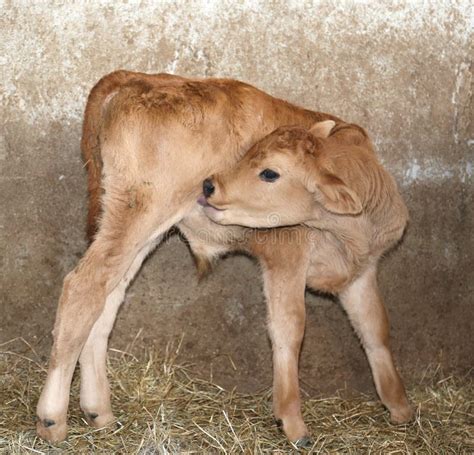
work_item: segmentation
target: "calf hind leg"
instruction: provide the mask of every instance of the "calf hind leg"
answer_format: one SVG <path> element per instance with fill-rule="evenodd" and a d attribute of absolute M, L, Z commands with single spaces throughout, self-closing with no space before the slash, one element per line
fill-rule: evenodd
<path fill-rule="evenodd" d="M 404 386 L 394 364 L 392 355 L 389 345 L 389 325 L 386 311 L 378 291 L 375 266 L 371 268 L 355 280 L 340 296 L 341 302 L 361 340 L 370 364 L 377 392 L 381 400 L 390 412 L 392 423 L 405 423 L 412 418 L 413 413 L 407 398 Z"/>
<path fill-rule="evenodd" d="M 65 438 L 67 430 L 66 416 L 69 399 L 70 383 L 79 354 L 92 326 L 102 310 L 106 290 L 103 280 L 97 280 L 90 268 L 98 263 L 97 257 L 98 253 L 97 249 L 92 246 L 87 252 L 78 267 L 66 276 L 56 316 L 56 321 L 53 333 L 54 339 L 47 378 L 37 406 L 37 431 L 39 436 L 52 442 L 56 442 Z"/>
<path fill-rule="evenodd" d="M 161 236 L 154 241 L 150 241 L 137 255 L 132 264 L 116 288 L 108 295 L 103 312 L 94 325 L 82 350 L 79 360 L 81 367 L 81 380 L 80 403 L 82 409 L 89 424 L 98 428 L 103 427 L 114 420 L 111 406 L 109 385 L 106 366 L 108 338 L 113 327 L 118 310 L 124 298 L 127 287 L 141 266 L 144 259 L 160 240 Z"/>
<path fill-rule="evenodd" d="M 182 215 L 177 209 L 169 212 L 149 210 L 144 206 L 132 207 L 128 204 L 128 194 L 125 188 L 123 194 L 115 190 L 113 200 L 109 199 L 105 205 L 103 221 L 96 239 L 92 244 L 76 268 L 65 279 L 56 317 L 53 346 L 47 378 L 37 406 L 37 432 L 41 437 L 50 441 L 59 441 L 65 438 L 67 430 L 66 418 L 69 399 L 70 384 L 76 363 L 94 325 L 104 310 L 106 298 L 119 284 L 139 253 L 152 241 L 172 226 Z M 114 309 L 107 308 L 97 330 L 112 325 Z M 110 307 L 117 306 L 118 296 L 114 296 L 115 304 L 111 300 Z M 110 412 L 110 406 L 106 405 L 105 413 Z M 88 364 L 86 351 L 84 362 Z M 155 207 L 162 205 L 156 202 Z"/>

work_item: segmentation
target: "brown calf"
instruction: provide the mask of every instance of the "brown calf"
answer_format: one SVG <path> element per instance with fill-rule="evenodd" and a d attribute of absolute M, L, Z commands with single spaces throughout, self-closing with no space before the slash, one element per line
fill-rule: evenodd
<path fill-rule="evenodd" d="M 89 175 L 90 206 L 88 231 L 93 240 L 88 250 L 75 269 L 65 278 L 54 327 L 54 340 L 47 379 L 37 407 L 37 431 L 40 436 L 53 442 L 66 438 L 67 426 L 66 419 L 71 378 L 77 361 L 81 364 L 80 404 L 90 425 L 101 427 L 113 420 L 105 363 L 108 338 L 128 284 L 139 269 L 145 257 L 158 243 L 170 226 L 177 225 L 189 241 L 200 270 L 204 271 L 213 258 L 228 251 L 243 250 L 256 255 L 263 266 L 271 335 L 274 346 L 274 414 L 282 420 L 284 430 L 290 440 L 304 443 L 307 432 L 301 416 L 298 389 L 297 366 L 304 321 L 304 282 L 297 278 L 283 286 L 281 278 L 297 268 L 306 268 L 309 229 L 303 226 L 289 229 L 305 240 L 297 245 L 290 245 L 280 229 L 266 231 L 257 239 L 259 232 L 236 226 L 221 226 L 210 221 L 196 202 L 201 193 L 203 178 L 233 166 L 251 145 L 281 125 L 298 124 L 308 128 L 316 122 L 331 119 L 340 123 L 335 117 L 302 109 L 272 97 L 248 85 L 232 80 L 191 80 L 169 75 L 150 75 L 120 71 L 106 76 L 91 91 L 85 113 L 82 148 Z M 288 340 L 281 324 L 291 325 L 295 314 L 298 340 Z M 273 242 L 266 241 L 271 235 Z"/>

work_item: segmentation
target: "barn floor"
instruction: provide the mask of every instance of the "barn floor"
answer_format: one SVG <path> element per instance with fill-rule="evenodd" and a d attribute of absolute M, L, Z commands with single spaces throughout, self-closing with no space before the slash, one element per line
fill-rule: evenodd
<path fill-rule="evenodd" d="M 127 352 L 113 351 L 109 363 L 114 409 L 118 422 L 105 429 L 98 430 L 88 427 L 82 419 L 78 403 L 78 374 L 73 382 L 68 441 L 54 447 L 36 438 L 34 431 L 34 409 L 45 374 L 43 365 L 32 351 L 30 356 L 8 351 L 8 345 L 0 346 L 0 452 L 9 454 L 42 453 L 54 454 L 103 453 L 169 454 L 180 453 L 247 453 L 290 452 L 294 449 L 277 429 L 271 417 L 270 390 L 253 395 L 247 395 L 225 390 L 209 382 L 194 378 L 192 366 L 180 365 L 178 344 L 162 353 L 144 352 L 138 357 Z M 396 426 L 389 424 L 387 412 L 374 396 L 359 395 L 346 400 L 347 393 L 319 399 L 306 399 L 304 409 L 305 420 L 314 438 L 312 453 L 419 453 L 435 454 L 446 453 L 461 454 L 474 452 L 474 383 L 471 378 L 444 377 L 440 369 L 434 368 L 424 372 L 418 383 L 409 385 L 409 395 L 416 409 L 416 420 L 408 425 Z"/>

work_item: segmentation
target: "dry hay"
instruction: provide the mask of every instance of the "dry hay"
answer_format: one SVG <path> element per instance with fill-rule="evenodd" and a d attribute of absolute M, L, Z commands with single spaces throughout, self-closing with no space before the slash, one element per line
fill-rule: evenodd
<path fill-rule="evenodd" d="M 155 454 L 194 453 L 285 453 L 296 451 L 277 428 L 271 416 L 271 396 L 269 390 L 253 395 L 246 395 L 224 390 L 215 384 L 194 378 L 189 368 L 176 363 L 175 352 L 170 349 L 160 357 L 154 352 L 147 352 L 138 358 L 126 353 L 112 352 L 109 367 L 114 409 L 118 422 L 105 429 L 93 429 L 87 426 L 78 405 L 78 378 L 74 379 L 67 441 L 54 447 L 36 438 L 34 430 L 34 410 L 45 375 L 44 366 L 17 352 L 0 351 L 0 452 L 12 454 L 36 453 L 67 454 L 90 453 Z M 360 396 L 348 400 L 337 396 L 321 399 L 306 399 L 304 407 L 305 420 L 314 438 L 312 453 L 400 453 L 453 454 L 474 453 L 473 384 L 472 378 L 457 379 L 453 377 L 440 379 L 439 371 L 430 371 L 419 384 L 409 390 L 409 395 L 416 408 L 416 420 L 408 425 L 396 426 L 389 423 L 387 412 L 374 397 Z"/>

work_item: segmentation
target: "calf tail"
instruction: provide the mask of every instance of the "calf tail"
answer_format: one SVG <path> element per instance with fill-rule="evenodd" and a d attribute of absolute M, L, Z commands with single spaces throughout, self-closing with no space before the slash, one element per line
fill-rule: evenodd
<path fill-rule="evenodd" d="M 136 73 L 119 70 L 109 74 L 104 77 L 94 86 L 89 95 L 86 106 L 82 131 L 81 147 L 82 155 L 88 174 L 88 190 L 89 196 L 87 224 L 87 238 L 90 244 L 92 242 L 97 231 L 101 209 L 101 196 L 102 192 L 101 181 L 103 162 L 102 162 L 99 136 L 103 119 L 104 105 L 119 88 L 136 76 Z"/>

